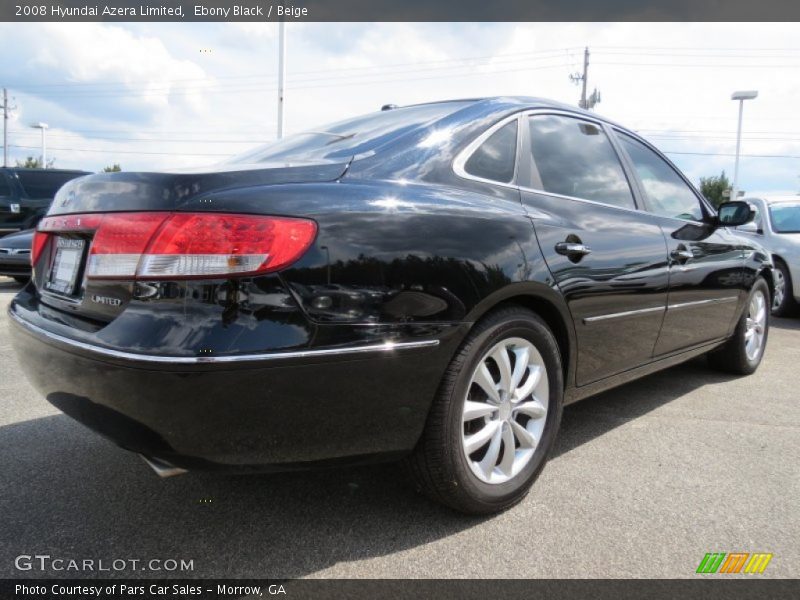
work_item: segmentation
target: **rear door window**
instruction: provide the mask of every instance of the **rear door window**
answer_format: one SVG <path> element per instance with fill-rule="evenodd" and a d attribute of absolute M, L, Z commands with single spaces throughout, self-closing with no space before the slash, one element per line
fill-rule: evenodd
<path fill-rule="evenodd" d="M 632 191 L 618 156 L 604 130 L 598 125 L 578 118 L 556 115 L 532 115 L 529 120 L 531 150 L 534 166 L 533 186 L 552 193 L 595 201 L 619 207 L 635 208 Z"/>
<path fill-rule="evenodd" d="M 517 142 L 517 120 L 514 119 L 493 133 L 474 151 L 464 165 L 464 171 L 472 176 L 487 180 L 503 183 L 509 183 L 513 180 L 515 171 Z"/>
<path fill-rule="evenodd" d="M 27 197 L 37 199 L 42 199 L 53 198 L 58 190 L 67 182 L 84 174 L 82 173 L 66 172 L 50 172 L 43 169 L 40 171 L 18 171 L 17 175 Z"/>

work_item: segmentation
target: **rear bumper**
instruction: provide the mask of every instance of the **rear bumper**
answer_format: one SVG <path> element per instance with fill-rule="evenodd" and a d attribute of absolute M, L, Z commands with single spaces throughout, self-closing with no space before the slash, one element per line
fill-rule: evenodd
<path fill-rule="evenodd" d="M 185 468 L 286 469 L 331 462 L 354 462 L 412 450 L 421 432 L 442 373 L 460 337 L 458 327 L 440 329 L 438 336 L 403 342 L 232 356 L 206 357 L 174 357 L 145 355 L 100 347 L 66 338 L 24 320 L 11 306 L 9 310 L 12 340 L 27 376 L 48 401 L 74 419 L 129 450 Z"/>

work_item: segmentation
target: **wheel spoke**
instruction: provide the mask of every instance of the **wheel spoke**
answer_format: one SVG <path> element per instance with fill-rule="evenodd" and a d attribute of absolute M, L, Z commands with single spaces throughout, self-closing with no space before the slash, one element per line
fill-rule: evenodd
<path fill-rule="evenodd" d="M 503 456 L 498 468 L 507 476 L 511 476 L 513 472 L 513 467 L 516 453 L 515 442 L 515 438 L 511 428 L 508 424 L 502 427 Z"/>
<path fill-rule="evenodd" d="M 513 372 L 511 378 L 510 387 L 510 391 L 516 390 L 520 384 L 528 368 L 530 361 L 530 351 L 526 346 L 520 349 L 514 350 L 515 356 L 515 363 Z"/>
<path fill-rule="evenodd" d="M 755 334 L 755 328 L 748 328 L 746 331 L 745 336 L 745 340 L 750 340 Z"/>
<path fill-rule="evenodd" d="M 489 415 L 498 410 L 496 406 L 487 403 L 470 401 L 468 399 L 465 403 L 463 414 L 463 421 L 465 422 Z"/>
<path fill-rule="evenodd" d="M 494 401 L 496 403 L 500 403 L 500 396 L 498 392 L 497 386 L 493 379 L 489 370 L 484 361 L 478 368 L 475 374 L 473 381 L 486 393 L 490 400 Z"/>
<path fill-rule="evenodd" d="M 538 365 L 531 365 L 529 376 L 522 387 L 515 389 L 513 397 L 513 401 L 520 402 L 529 397 L 540 383 L 544 371 L 542 367 Z"/>
<path fill-rule="evenodd" d="M 479 463 L 479 467 L 484 473 L 488 477 L 492 472 L 497 463 L 500 452 L 502 439 L 502 431 L 500 427 L 497 427 L 492 435 L 490 444 L 484 457 Z"/>
<path fill-rule="evenodd" d="M 515 411 L 529 416 L 534 419 L 539 419 L 545 416 L 546 412 L 545 407 L 537 400 L 535 399 L 530 401 L 520 403 L 515 407 Z"/>
<path fill-rule="evenodd" d="M 501 423 L 500 421 L 491 421 L 476 433 L 465 437 L 464 442 L 464 446 L 467 454 L 470 455 L 485 445 L 494 435 L 498 430 Z"/>
<path fill-rule="evenodd" d="M 510 421 L 514 433 L 522 448 L 535 448 L 537 444 L 535 437 L 524 427 L 515 420 Z"/>
<path fill-rule="evenodd" d="M 510 394 L 512 392 L 511 383 L 511 369 L 510 360 L 506 346 L 501 344 L 497 348 L 491 355 L 497 365 L 500 375 L 499 388 Z"/>

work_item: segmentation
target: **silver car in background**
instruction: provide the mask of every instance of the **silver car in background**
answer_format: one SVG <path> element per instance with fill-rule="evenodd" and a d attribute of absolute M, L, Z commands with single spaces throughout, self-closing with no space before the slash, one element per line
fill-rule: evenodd
<path fill-rule="evenodd" d="M 800 195 L 795 196 L 769 196 L 745 198 L 757 212 L 754 220 L 747 224 L 736 228 L 741 232 L 757 239 L 772 255 L 775 266 L 775 286 L 772 309 L 774 316 L 789 316 L 796 313 L 800 302 Z"/>

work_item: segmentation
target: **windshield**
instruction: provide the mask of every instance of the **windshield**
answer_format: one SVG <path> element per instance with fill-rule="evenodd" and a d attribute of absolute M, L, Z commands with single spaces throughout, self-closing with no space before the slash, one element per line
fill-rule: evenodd
<path fill-rule="evenodd" d="M 469 103 L 463 102 L 443 102 L 388 110 L 370 114 L 324 126 L 317 127 L 311 130 L 291 135 L 281 140 L 270 143 L 235 157 L 227 162 L 237 164 L 246 164 L 266 162 L 279 162 L 300 164 L 310 162 L 346 160 L 355 155 L 371 151 L 405 133 L 451 114 Z"/>
<path fill-rule="evenodd" d="M 800 202 L 796 203 L 790 203 L 772 204 L 769 208 L 773 231 L 777 233 L 800 233 Z"/>

